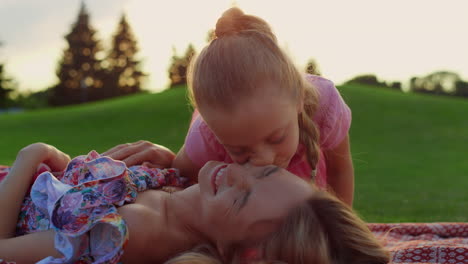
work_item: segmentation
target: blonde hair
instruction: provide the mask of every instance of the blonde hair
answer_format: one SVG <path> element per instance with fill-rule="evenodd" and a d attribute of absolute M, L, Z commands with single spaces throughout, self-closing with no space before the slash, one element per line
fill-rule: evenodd
<path fill-rule="evenodd" d="M 300 142 L 306 146 L 308 161 L 312 169 L 315 169 L 319 154 L 319 132 L 312 118 L 315 113 L 318 103 L 318 93 L 305 79 L 305 75 L 300 73 L 293 63 L 278 45 L 276 38 L 267 22 L 256 16 L 246 15 L 238 8 L 232 8 L 227 10 L 217 22 L 215 32 L 215 37 L 192 62 L 189 72 L 188 80 L 190 96 L 193 105 L 199 109 L 206 107 L 216 107 L 227 111 L 235 109 L 239 100 L 258 94 L 260 88 L 266 81 L 274 83 L 279 89 L 261 92 L 285 97 L 291 99 L 295 103 L 304 105 L 303 110 L 298 118 L 300 130 Z"/>
<path fill-rule="evenodd" d="M 284 221 L 279 229 L 257 247 L 262 259 L 252 263 L 289 263 L 300 264 L 304 263 L 337 264 L 383 264 L 389 262 L 389 254 L 371 232 L 363 220 L 356 215 L 351 208 L 329 193 L 322 190 L 317 190 L 312 197 L 292 211 Z M 169 261 L 170 264 L 195 263 L 217 264 L 221 263 L 241 263 L 241 251 L 234 252 L 226 262 L 221 259 L 214 250 L 206 250 L 206 246 L 204 251 L 186 253 Z"/>

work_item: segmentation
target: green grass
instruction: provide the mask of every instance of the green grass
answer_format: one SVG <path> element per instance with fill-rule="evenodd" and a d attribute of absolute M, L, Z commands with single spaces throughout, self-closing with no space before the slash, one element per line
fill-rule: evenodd
<path fill-rule="evenodd" d="M 370 222 L 403 222 L 468 221 L 468 149 L 468 100 L 453 98 L 408 94 L 372 87 L 346 86 L 339 89 L 354 113 L 351 131 L 351 142 L 356 178 L 355 208 L 364 219 Z M 117 144 L 143 139 L 162 144 L 177 152 L 184 141 L 190 118 L 190 108 L 186 100 L 185 89 L 173 89 L 157 94 L 144 94 L 84 105 L 13 114 L 0 115 L 0 164 L 11 164 L 18 150 L 30 143 L 38 141 L 50 143 L 73 156 L 85 153 L 92 149 L 102 152 Z"/>
<path fill-rule="evenodd" d="M 375 222 L 428 221 L 468 221 L 468 100 L 446 97 L 437 97 L 425 95 L 405 94 L 399 92 L 371 87 L 348 86 L 341 89 L 341 93 L 353 111 L 353 118 L 351 132 L 351 143 L 356 176 L 355 208 L 366 220 Z"/>
<path fill-rule="evenodd" d="M 102 152 L 118 144 L 136 141 L 142 139 L 163 144 L 176 152 L 183 142 L 190 120 L 190 107 L 186 100 L 185 89 L 172 89 L 160 94 L 143 94 L 82 105 L 67 107 L 55 108 L 17 114 L 0 115 L 0 158 L 0 164 L 10 164 L 14 161 L 17 151 L 26 145 L 39 141 L 51 144 L 72 156 L 83 154 L 93 149 Z"/>

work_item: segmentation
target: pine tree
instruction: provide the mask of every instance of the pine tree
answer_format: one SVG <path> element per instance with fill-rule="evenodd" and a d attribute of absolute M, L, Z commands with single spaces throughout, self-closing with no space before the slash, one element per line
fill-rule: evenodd
<path fill-rule="evenodd" d="M 5 68 L 3 63 L 0 63 L 0 109 L 9 107 L 9 103 L 11 102 L 9 95 L 14 89 L 13 88 L 13 81 L 12 79 L 7 77 L 5 73 Z M 0 41 L 0 46 L 2 46 L 2 44 Z"/>
<path fill-rule="evenodd" d="M 124 13 L 121 18 L 116 32 L 113 37 L 112 42 L 112 48 L 106 60 L 107 66 L 107 77 L 105 83 L 106 90 L 113 96 L 123 95 L 141 92 L 141 83 L 143 79 L 147 74 L 143 73 L 139 68 L 140 62 L 134 58 L 138 51 L 137 42 Z"/>
<path fill-rule="evenodd" d="M 5 73 L 4 70 L 4 64 L 0 64 L 0 109 L 9 107 L 10 105 L 11 99 L 10 101 L 9 94 L 13 91 L 12 80 L 13 79 L 8 78 Z"/>
<path fill-rule="evenodd" d="M 189 66 L 192 59 L 196 53 L 196 51 L 192 44 L 189 45 L 183 57 L 178 57 L 174 49 L 174 54 L 172 58 L 172 62 L 169 71 L 169 77 L 171 81 L 170 88 L 180 85 L 187 84 L 187 71 Z"/>
<path fill-rule="evenodd" d="M 95 38 L 96 31 L 90 26 L 89 19 L 89 15 L 83 1 L 78 16 L 78 17 L 69 34 L 64 37 L 68 43 L 68 47 L 64 52 L 57 71 L 57 75 L 59 79 L 59 83 L 52 88 L 51 94 L 49 100 L 52 105 L 61 105 L 81 103 L 102 98 L 102 89 L 103 84 L 100 78 L 101 66 L 101 61 L 97 59 L 97 55 L 101 50 L 99 43 Z"/>

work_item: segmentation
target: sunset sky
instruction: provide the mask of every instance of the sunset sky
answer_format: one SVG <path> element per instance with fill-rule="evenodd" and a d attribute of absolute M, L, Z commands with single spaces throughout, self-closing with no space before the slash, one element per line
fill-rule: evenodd
<path fill-rule="evenodd" d="M 140 49 L 137 57 L 143 61 L 143 70 L 151 75 L 143 87 L 155 91 L 163 90 L 168 84 L 167 70 L 174 48 L 182 56 L 189 43 L 193 43 L 198 51 L 206 44 L 207 31 L 214 26 L 218 17 L 234 3 L 248 14 L 258 15 L 270 23 L 282 47 L 287 50 L 299 67 L 303 68 L 308 59 L 313 58 L 318 62 L 323 75 L 338 84 L 359 74 L 373 73 L 383 80 L 407 82 L 412 76 L 421 76 L 437 70 L 450 70 L 458 73 L 468 81 L 468 1 L 464 0 L 329 0 L 325 1 L 305 0 L 271 1 L 266 0 L 86 0 L 86 4 L 90 14 L 91 24 L 97 32 L 97 37 L 105 48 L 109 47 L 110 40 L 117 27 L 121 14 L 125 12 L 137 39 Z M 82 0 L 0 0 L 0 40 L 3 44 L 0 48 L 0 62 L 5 63 L 7 73 L 17 81 L 20 89 L 36 91 L 49 87 L 57 81 L 55 70 L 67 44 L 64 38 L 77 18 Z"/>

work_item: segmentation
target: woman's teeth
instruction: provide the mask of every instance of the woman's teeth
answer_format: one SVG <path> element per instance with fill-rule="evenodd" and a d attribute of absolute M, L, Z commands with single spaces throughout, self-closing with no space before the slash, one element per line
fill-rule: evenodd
<path fill-rule="evenodd" d="M 221 184 L 221 180 L 223 175 L 226 170 L 226 167 L 225 167 L 221 169 L 220 169 L 217 174 L 215 180 L 216 189 L 218 189 L 219 185 Z"/>

